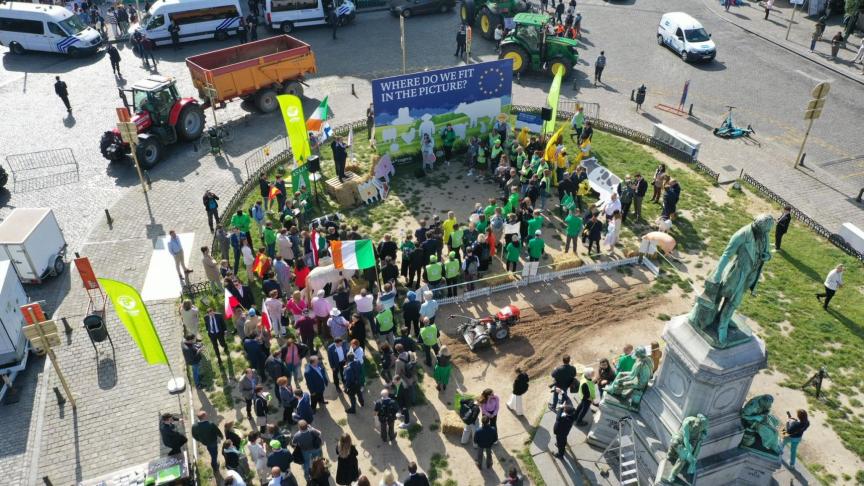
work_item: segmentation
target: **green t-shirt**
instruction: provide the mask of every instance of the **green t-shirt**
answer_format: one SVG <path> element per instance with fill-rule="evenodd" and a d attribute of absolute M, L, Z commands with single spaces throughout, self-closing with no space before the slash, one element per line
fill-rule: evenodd
<path fill-rule="evenodd" d="M 484 216 L 485 214 L 487 220 L 490 220 L 495 211 L 496 205 L 494 204 L 490 204 L 484 208 Z"/>
<path fill-rule="evenodd" d="M 567 226 L 566 231 L 567 236 L 576 237 L 580 234 L 582 227 L 583 222 L 581 217 L 577 216 L 573 214 L 569 214 L 565 219 L 565 222 Z"/>
<path fill-rule="evenodd" d="M 412 241 L 405 241 L 401 244 L 400 248 L 403 254 L 409 254 L 415 250 L 416 246 L 414 242 Z"/>
<path fill-rule="evenodd" d="M 533 218 L 528 221 L 528 230 L 527 228 L 528 237 L 532 237 L 535 235 L 536 231 L 541 229 L 545 218 L 541 215 L 538 216 Z"/>
<path fill-rule="evenodd" d="M 264 229 L 264 240 L 266 245 L 270 245 L 275 244 L 277 239 L 277 234 L 272 228 L 266 227 Z"/>
<path fill-rule="evenodd" d="M 236 227 L 242 232 L 248 234 L 251 224 L 251 219 L 249 215 L 245 213 L 235 214 L 231 219 L 230 223 L 232 227 Z"/>
<path fill-rule="evenodd" d="M 519 243 L 515 243 L 511 241 L 512 242 L 508 243 L 505 249 L 506 259 L 507 262 L 517 262 L 519 261 L 521 246 Z"/>
<path fill-rule="evenodd" d="M 487 229 L 489 224 L 488 220 L 483 219 L 477 222 L 475 226 L 477 231 L 482 234 L 486 232 L 486 228 Z"/>
<path fill-rule="evenodd" d="M 617 360 L 616 373 L 627 372 L 631 371 L 635 363 L 635 358 L 631 355 L 621 354 Z"/>
<path fill-rule="evenodd" d="M 542 256 L 545 247 L 545 243 L 542 238 L 538 237 L 533 237 L 528 244 L 529 248 L 529 255 L 533 258 L 538 259 Z"/>
<path fill-rule="evenodd" d="M 451 130 L 445 129 L 442 133 L 442 141 L 444 146 L 451 147 L 454 145 L 456 138 L 455 130 Z"/>
<path fill-rule="evenodd" d="M 479 147 L 478 149 L 477 160 L 477 165 L 481 166 L 486 164 L 486 151 L 483 147 Z"/>

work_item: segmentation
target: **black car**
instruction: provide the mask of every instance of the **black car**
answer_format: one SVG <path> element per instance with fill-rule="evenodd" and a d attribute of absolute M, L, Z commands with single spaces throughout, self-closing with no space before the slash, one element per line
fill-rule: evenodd
<path fill-rule="evenodd" d="M 390 10 L 391 14 L 407 18 L 415 15 L 433 13 L 439 12 L 444 13 L 451 11 L 455 5 L 455 0 L 391 0 L 390 5 Z"/>

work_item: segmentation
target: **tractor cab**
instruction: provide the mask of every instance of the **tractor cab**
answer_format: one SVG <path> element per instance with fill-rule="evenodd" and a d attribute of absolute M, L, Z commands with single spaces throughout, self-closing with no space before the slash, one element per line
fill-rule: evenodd
<path fill-rule="evenodd" d="M 518 75 L 529 69 L 535 71 L 545 71 L 554 76 L 559 69 L 564 69 L 564 78 L 569 75 L 578 60 L 578 41 L 572 39 L 548 35 L 547 26 L 552 22 L 552 18 L 545 14 L 521 13 L 516 15 L 514 19 L 515 27 L 502 41 L 500 59 L 511 59 L 513 63 L 513 72 Z"/>
<path fill-rule="evenodd" d="M 137 117 L 148 115 L 153 125 L 167 125 L 171 110 L 180 98 L 174 80 L 163 76 L 151 76 L 133 84 L 130 89 L 120 89 L 120 96 L 125 106 L 135 113 Z M 131 93 L 132 97 L 131 107 L 126 93 Z"/>

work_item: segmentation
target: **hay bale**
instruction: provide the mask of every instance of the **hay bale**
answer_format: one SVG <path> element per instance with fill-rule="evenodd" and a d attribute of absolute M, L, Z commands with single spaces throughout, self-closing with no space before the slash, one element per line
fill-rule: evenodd
<path fill-rule="evenodd" d="M 461 437 L 464 428 L 464 424 L 456 411 L 450 410 L 443 417 L 441 429 L 444 435 L 448 435 L 452 436 Z"/>
<path fill-rule="evenodd" d="M 584 265 L 584 261 L 580 258 L 574 258 L 554 263 L 554 271 L 560 271 L 568 269 L 580 267 Z"/>

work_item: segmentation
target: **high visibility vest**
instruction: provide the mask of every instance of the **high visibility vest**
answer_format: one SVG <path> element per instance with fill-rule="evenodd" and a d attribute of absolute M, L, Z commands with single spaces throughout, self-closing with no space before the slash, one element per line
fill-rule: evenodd
<path fill-rule="evenodd" d="M 590 399 L 592 402 L 596 401 L 597 393 L 596 384 L 592 381 L 587 379 L 583 376 L 580 380 L 580 393 L 582 385 L 587 384 L 589 391 Z M 422 329 L 421 334 L 422 336 Z"/>
<path fill-rule="evenodd" d="M 447 279 L 453 278 L 459 275 L 461 269 L 460 266 L 460 262 L 454 259 L 447 261 L 444 265 L 445 275 Z"/>
<path fill-rule="evenodd" d="M 376 319 L 379 325 L 379 331 L 382 333 L 386 333 L 393 329 L 394 325 L 393 315 L 391 309 L 386 309 L 381 312 L 377 314 Z"/>
<path fill-rule="evenodd" d="M 425 268 L 426 269 L 427 277 L 429 282 L 436 282 L 441 280 L 443 267 L 440 262 L 427 264 Z"/>
<path fill-rule="evenodd" d="M 431 324 L 420 329 L 420 336 L 423 343 L 427 346 L 433 346 L 438 343 L 438 330 L 436 324 Z"/>
<path fill-rule="evenodd" d="M 450 234 L 450 244 L 453 249 L 461 248 L 463 240 L 464 230 L 460 228 L 460 229 L 453 230 Z"/>

